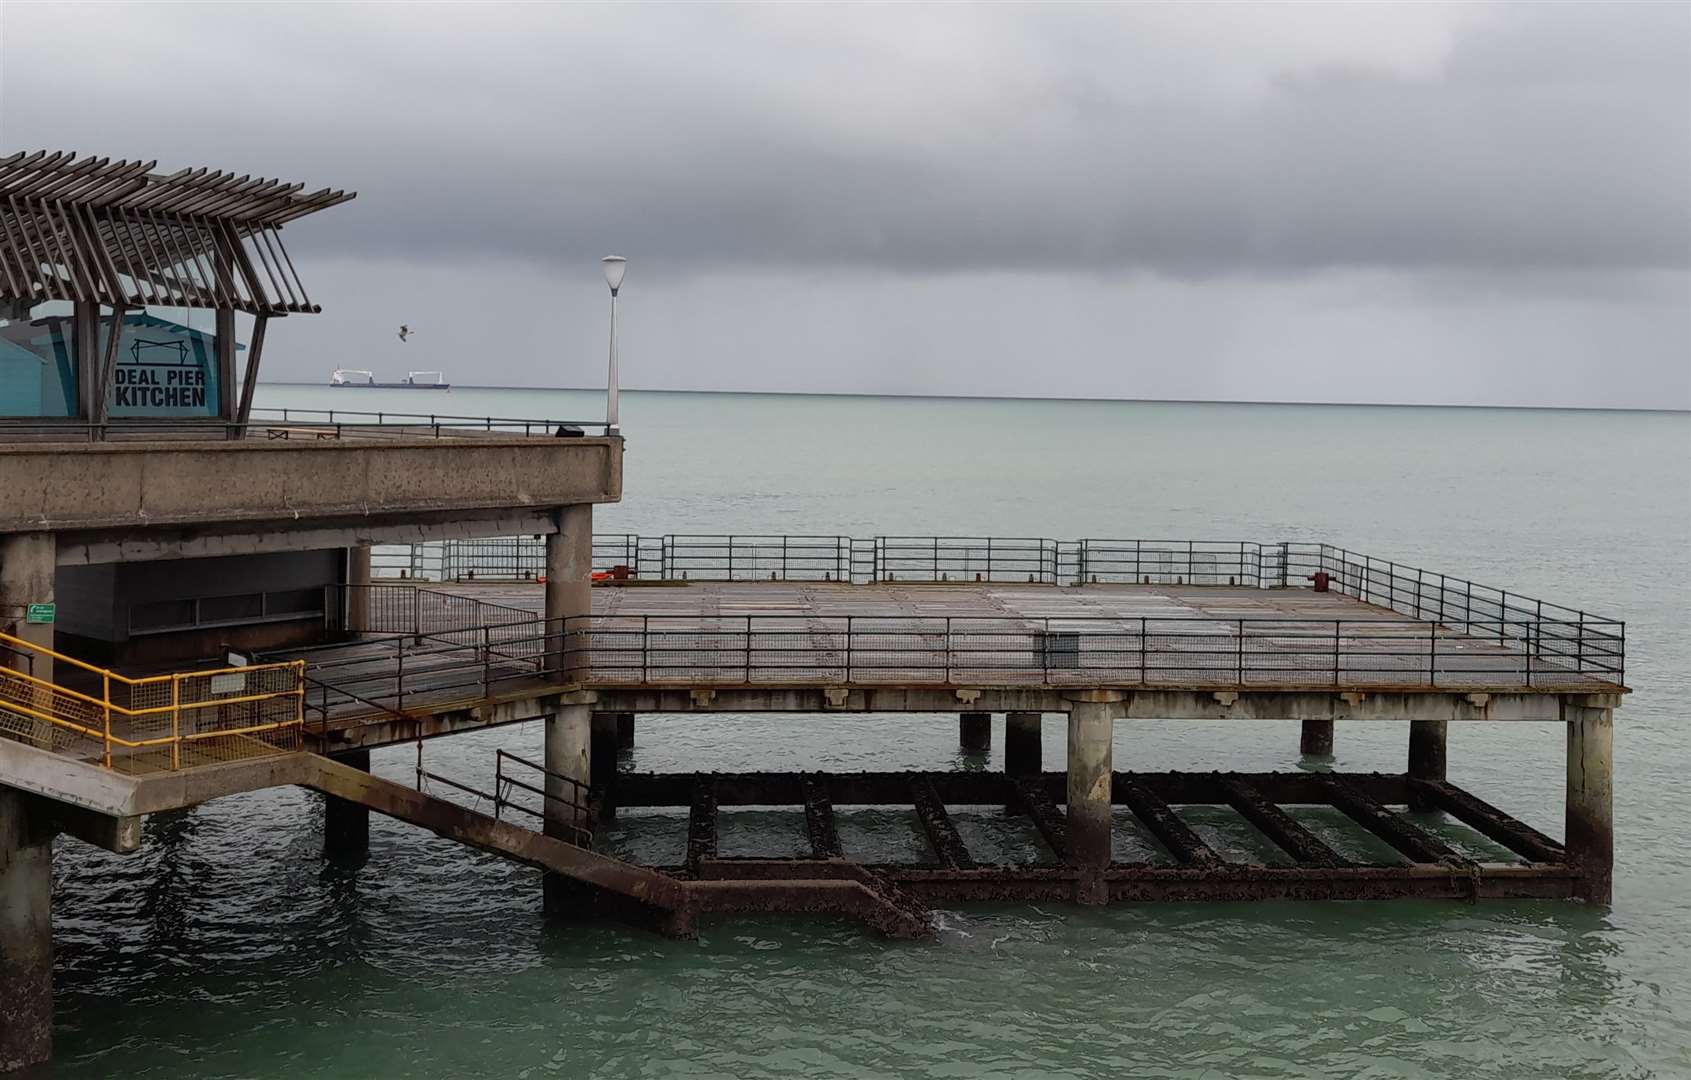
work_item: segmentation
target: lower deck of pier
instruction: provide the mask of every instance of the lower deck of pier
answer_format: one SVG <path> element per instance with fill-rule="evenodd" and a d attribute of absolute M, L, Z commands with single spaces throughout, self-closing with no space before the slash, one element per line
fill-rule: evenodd
<path fill-rule="evenodd" d="M 1111 773 L 1113 858 L 1098 870 L 1103 889 L 1089 901 L 1356 900 L 1398 898 L 1562 898 L 1578 895 L 1581 874 L 1560 843 L 1445 781 L 1381 773 Z M 763 880 L 788 882 L 794 892 L 850 864 L 929 904 L 974 901 L 1065 901 L 1086 890 L 1088 871 L 1073 864 L 1063 803 L 1067 777 L 1062 773 L 915 772 L 890 773 L 621 774 L 595 788 L 600 817 L 657 809 L 673 813 L 638 816 L 637 827 L 648 838 L 660 827 L 685 836 L 685 860 L 653 867 L 682 880 Z M 808 855 L 724 857 L 720 850 L 721 820 L 739 808 L 801 812 Z M 842 840 L 841 822 L 865 811 L 899 812 L 924 839 L 925 858 L 884 862 Z M 984 817 L 987 828 L 1036 834 L 1039 858 L 1017 862 L 993 861 L 1001 847 L 979 839 Z M 772 890 L 770 911 L 792 901 Z"/>

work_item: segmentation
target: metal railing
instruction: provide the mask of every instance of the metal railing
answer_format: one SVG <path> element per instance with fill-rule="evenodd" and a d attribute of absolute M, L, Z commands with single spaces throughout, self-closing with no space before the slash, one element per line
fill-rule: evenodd
<path fill-rule="evenodd" d="M 603 419 L 585 421 L 332 409 L 254 408 L 246 423 L 215 417 L 115 418 L 100 422 L 81 418 L 0 418 L 0 440 L 71 441 L 83 442 L 131 439 L 236 440 L 244 438 L 275 440 L 465 438 L 505 435 L 513 437 L 606 436 L 611 433 Z"/>
<path fill-rule="evenodd" d="M 1625 626 L 1621 621 L 1320 543 L 937 537 L 720 536 L 600 534 L 594 537 L 595 560 L 616 558 L 629 576 L 667 580 L 899 582 L 1002 581 L 1076 585 L 1132 583 L 1265 589 L 1308 588 L 1309 581 L 1391 614 L 1358 619 L 1296 618 L 1271 613 L 1234 619 L 1167 616 L 1066 618 L 644 614 L 593 616 L 548 624 L 533 613 L 458 597 L 433 608 L 420 601 L 371 623 L 373 632 L 411 633 L 413 680 L 405 685 L 405 642 L 399 643 L 396 669 L 364 677 L 367 689 L 393 678 L 393 699 L 454 690 L 492 693 L 501 684 L 565 669 L 570 679 L 615 684 L 972 683 L 1223 687 L 1609 688 L 1625 684 Z M 429 592 L 401 585 L 401 595 Z"/>
<path fill-rule="evenodd" d="M 504 623 L 474 631 L 407 632 L 363 639 L 388 651 L 379 656 L 326 649 L 310 664 L 308 710 L 325 722 L 338 711 L 403 711 L 425 705 L 484 700 L 539 680 L 609 686 L 972 685 L 1211 689 L 1321 689 L 1609 690 L 1624 683 L 1621 637 L 1594 621 L 1472 619 L 1461 632 L 1435 621 L 1402 617 L 1341 619 L 1259 616 L 1228 619 L 1157 616 L 1023 617 L 824 616 L 771 613 L 727 616 L 624 614 Z"/>
<path fill-rule="evenodd" d="M 629 614 L 572 619 L 567 649 L 587 649 L 588 656 L 574 665 L 593 683 L 609 685 L 810 684 L 1070 685 L 1214 688 L 1576 688 L 1621 682 L 1623 656 L 1586 625 L 1545 621 L 1537 632 L 1477 619 L 1462 634 L 1434 622 L 1404 618 L 1331 619 L 1264 616 L 1231 619 L 1109 616 L 1060 618 L 752 615 L 714 617 Z"/>
<path fill-rule="evenodd" d="M 495 819 L 501 819 L 506 811 L 512 810 L 542 819 L 550 836 L 554 830 L 563 834 L 560 838 L 582 847 L 592 847 L 595 827 L 588 784 L 503 749 L 496 750 L 495 784 L 491 792 L 481 790 L 453 778 L 425 769 L 423 758 L 423 742 L 419 739 L 416 752 L 415 784 L 417 791 L 426 791 L 430 784 L 440 785 L 488 802 Z M 515 795 L 519 791 L 539 797 L 541 809 L 536 809 Z M 556 782 L 559 792 L 547 792 L 546 781 Z M 507 761 L 517 768 L 517 776 L 508 771 Z M 529 779 L 539 773 L 539 785 Z"/>
<path fill-rule="evenodd" d="M 643 580 L 847 582 L 1028 582 L 1065 585 L 1103 583 L 1179 583 L 1276 587 L 1284 584 L 1284 545 L 1241 541 L 1140 540 L 930 536 L 884 536 L 857 538 L 837 535 L 690 534 L 640 535 L 596 532 L 593 537 L 593 568 L 597 574 Z M 545 537 L 516 536 L 376 546 L 371 561 L 377 577 L 441 581 L 537 579 L 545 574 Z"/>
<path fill-rule="evenodd" d="M 255 438 L 269 428 L 285 433 L 294 428 L 334 433 L 333 437 L 381 437 L 388 436 L 449 438 L 459 436 L 500 434 L 529 437 L 555 437 L 561 435 L 610 435 L 606 420 L 566 420 L 330 409 L 254 408 L 248 424 Z"/>
<path fill-rule="evenodd" d="M 11 656 L 29 655 L 29 671 L 0 667 L 0 734 L 127 773 L 162 771 L 299 749 L 302 725 L 306 662 L 297 660 L 131 678 L 10 635 L 0 634 L 0 642 Z M 69 669 L 49 680 L 32 672 L 47 669 L 49 663 Z M 86 684 L 87 690 L 65 684 Z"/>

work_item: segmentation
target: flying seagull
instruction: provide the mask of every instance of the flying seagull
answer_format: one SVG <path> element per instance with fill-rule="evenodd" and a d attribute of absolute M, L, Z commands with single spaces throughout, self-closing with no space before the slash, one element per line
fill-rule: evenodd
<path fill-rule="evenodd" d="M 413 332 L 408 325 L 402 324 L 397 333 L 398 338 L 403 342 L 407 341 Z"/>

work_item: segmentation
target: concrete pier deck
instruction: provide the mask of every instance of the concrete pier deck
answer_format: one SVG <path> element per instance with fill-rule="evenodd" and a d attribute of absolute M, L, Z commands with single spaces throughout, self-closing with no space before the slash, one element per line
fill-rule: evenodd
<path fill-rule="evenodd" d="M 1212 715 L 1221 706 L 1242 715 L 1364 715 L 1363 695 L 1415 695 L 1429 718 L 1554 719 L 1558 693 L 1606 694 L 1623 689 L 1605 670 L 1592 670 L 1566 643 L 1500 633 L 1494 620 L 1416 619 L 1338 592 L 1172 584 L 941 584 L 717 581 L 593 588 L 591 617 L 550 624 L 542 619 L 543 584 L 370 585 L 370 633 L 350 642 L 291 654 L 308 660 L 307 715 L 362 744 L 350 730 L 366 722 L 385 728 L 399 714 L 435 716 L 477 703 L 519 700 L 556 688 L 543 669 L 546 654 L 560 649 L 569 657 L 568 683 L 598 692 L 608 708 L 642 711 L 708 708 L 749 710 L 941 711 L 969 705 L 957 691 L 979 691 L 981 709 L 1063 710 L 1064 693 L 1085 690 L 1164 691 L 1140 706 L 1163 716 Z"/>

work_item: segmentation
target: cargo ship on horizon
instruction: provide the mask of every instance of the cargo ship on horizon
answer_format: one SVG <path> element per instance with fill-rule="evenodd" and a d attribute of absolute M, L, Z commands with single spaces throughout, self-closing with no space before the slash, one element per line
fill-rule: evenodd
<path fill-rule="evenodd" d="M 376 382 L 372 371 L 357 369 L 336 369 L 332 374 L 329 386 L 334 387 L 346 387 L 392 389 L 414 389 L 445 390 L 450 388 L 450 384 L 444 380 L 444 373 L 440 371 L 410 371 L 402 382 Z"/>

